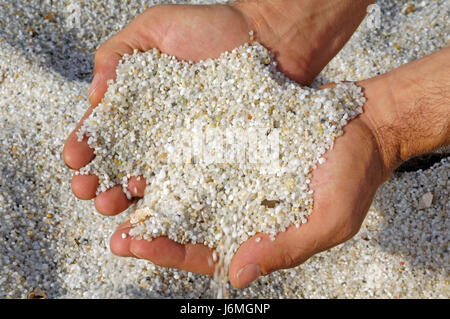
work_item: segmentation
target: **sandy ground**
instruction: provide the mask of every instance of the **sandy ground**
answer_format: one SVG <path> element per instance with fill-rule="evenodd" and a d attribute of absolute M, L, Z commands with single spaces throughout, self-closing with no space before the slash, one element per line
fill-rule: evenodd
<path fill-rule="evenodd" d="M 86 99 L 93 66 L 93 57 L 96 47 L 127 23 L 147 5 L 163 2 L 130 0 L 126 5 L 119 1 L 23 1 L 3 0 L 0 6 L 0 298 L 25 298 L 37 286 L 51 298 L 197 298 L 214 297 L 209 277 L 158 267 L 147 261 L 114 257 L 108 247 L 109 238 L 115 227 L 127 219 L 127 213 L 107 219 L 94 211 L 93 203 L 77 200 L 70 192 L 71 171 L 62 162 L 61 153 L 65 139 L 84 112 L 82 105 Z M 359 233 L 350 241 L 315 256 L 297 268 L 278 272 L 261 278 L 244 290 L 229 289 L 232 297 L 245 298 L 449 298 L 449 216 L 448 186 L 450 162 L 445 158 L 432 167 L 417 171 L 397 173 L 381 187 Z M 449 22 L 450 1 L 379 1 L 382 15 L 380 29 L 370 28 L 364 23 L 343 50 L 324 70 L 314 85 L 341 80 L 359 80 L 382 73 L 443 47 L 449 43 Z M 421 208 L 420 200 L 429 192 L 433 197 L 430 207 Z M 412 3 L 416 9 L 406 14 Z"/>

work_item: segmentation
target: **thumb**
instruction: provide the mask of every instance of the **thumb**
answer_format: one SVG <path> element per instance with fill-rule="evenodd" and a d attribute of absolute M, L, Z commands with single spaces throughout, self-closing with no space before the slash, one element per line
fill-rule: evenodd
<path fill-rule="evenodd" d="M 116 75 L 116 69 L 122 56 L 127 53 L 132 53 L 133 49 L 126 44 L 122 42 L 115 36 L 100 46 L 95 55 L 94 74 L 89 91 L 89 102 L 94 107 L 99 104 L 107 89 L 107 81 L 111 79 L 115 81 Z"/>
<path fill-rule="evenodd" d="M 150 11 L 146 10 L 122 30 L 102 44 L 96 52 L 94 66 L 94 77 L 89 90 L 89 101 L 94 108 L 101 101 L 107 89 L 107 80 L 116 80 L 116 69 L 121 59 L 124 54 L 132 54 L 135 49 L 144 52 L 156 46 L 151 32 L 147 28 L 145 22 L 148 20 L 147 15 Z"/>
<path fill-rule="evenodd" d="M 334 229 L 339 229 L 336 224 L 333 218 L 325 218 L 326 212 L 324 211 L 315 209 L 308 219 L 307 224 L 301 224 L 298 228 L 293 224 L 284 232 L 278 234 L 273 242 L 267 234 L 258 234 L 243 243 L 238 250 L 232 260 L 229 270 L 229 279 L 232 285 L 237 288 L 243 288 L 255 280 L 261 275 L 265 275 L 280 269 L 292 268 L 304 262 L 312 256 L 317 253 L 330 248 L 340 243 L 339 236 L 336 236 Z"/>
<path fill-rule="evenodd" d="M 229 271 L 229 279 L 233 286 L 237 288 L 244 288 L 259 277 L 280 269 L 291 268 L 307 260 L 313 253 L 313 247 L 306 244 L 300 237 L 297 230 L 295 226 L 291 226 L 287 231 L 277 235 L 275 241 L 272 241 L 268 235 L 264 234 L 257 235 L 244 242 L 238 250 L 232 260 Z"/>

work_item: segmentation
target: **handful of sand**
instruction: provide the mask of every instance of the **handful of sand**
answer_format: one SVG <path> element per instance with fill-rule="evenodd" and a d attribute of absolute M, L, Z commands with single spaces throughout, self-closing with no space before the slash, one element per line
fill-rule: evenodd
<path fill-rule="evenodd" d="M 123 184 L 125 193 L 128 177 L 142 175 L 148 184 L 144 198 L 138 201 L 131 214 L 132 229 L 130 235 L 149 240 L 159 236 L 166 236 L 179 243 L 201 243 L 210 247 L 227 247 L 227 251 L 235 251 L 241 243 L 257 233 L 269 233 L 272 238 L 292 224 L 298 227 L 305 222 L 313 207 L 313 192 L 309 187 L 312 170 L 325 161 L 323 154 L 333 146 L 335 138 L 342 134 L 342 127 L 361 112 L 365 99 L 360 88 L 351 83 L 340 84 L 332 89 L 317 90 L 300 86 L 277 71 L 276 64 L 271 53 L 258 43 L 244 45 L 217 58 L 199 62 L 180 61 L 156 50 L 124 56 L 117 70 L 117 81 L 110 83 L 102 103 L 97 106 L 78 133 L 80 138 L 85 134 L 89 137 L 88 143 L 95 151 L 95 159 L 81 170 L 81 174 L 96 174 L 100 179 L 99 193 L 117 184 Z"/>

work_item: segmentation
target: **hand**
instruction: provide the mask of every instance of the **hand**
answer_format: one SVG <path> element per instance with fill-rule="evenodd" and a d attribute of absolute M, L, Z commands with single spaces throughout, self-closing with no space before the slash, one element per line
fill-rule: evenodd
<path fill-rule="evenodd" d="M 209 6 L 198 6 L 170 5 L 153 7 L 147 10 L 123 30 L 102 45 L 97 52 L 95 59 L 94 79 L 91 85 L 89 100 L 92 106 L 86 113 L 78 125 L 77 129 L 100 101 L 107 89 L 106 80 L 115 78 L 115 69 L 122 55 L 126 53 L 132 53 L 134 49 L 145 51 L 155 47 L 166 53 L 176 56 L 181 59 L 197 61 L 203 59 L 216 57 L 224 51 L 230 50 L 249 41 L 248 31 L 254 30 L 257 40 L 275 53 L 280 69 L 293 79 L 303 84 L 309 84 L 321 70 L 346 42 L 365 15 L 365 7 L 370 1 L 361 1 L 355 2 L 344 0 L 334 2 L 303 0 L 293 1 L 281 0 L 279 1 L 239 1 L 230 6 L 219 5 Z M 211 251 L 200 245 L 179 245 L 163 237 L 150 242 L 118 238 L 130 226 L 126 224 L 121 226 L 111 240 L 111 248 L 117 255 L 147 258 L 163 266 L 176 267 L 200 273 L 212 273 L 212 268 L 206 263 Z M 85 176 L 73 175 L 72 190 L 76 196 L 82 199 L 95 199 L 95 205 L 98 211 L 106 215 L 115 215 L 126 209 L 130 203 L 119 185 L 95 197 L 99 179 L 92 175 Z M 69 136 L 64 149 L 64 160 L 72 169 L 80 169 L 93 159 L 93 151 L 87 146 L 86 137 L 80 144 L 74 132 Z M 129 190 L 133 196 L 142 197 L 146 182 L 132 178 L 129 182 Z M 241 258 L 237 256 L 234 261 L 229 277 L 234 285 L 241 286 L 235 278 L 238 263 Z M 364 130 L 364 124 L 354 124 L 355 130 Z M 272 252 L 268 246 L 267 257 Z M 350 138 L 349 144 L 357 143 Z M 266 245 L 265 239 L 259 244 Z M 240 252 L 245 251 L 245 244 Z M 262 268 L 263 273 L 269 269 Z"/>
<path fill-rule="evenodd" d="M 258 243 L 251 239 L 242 244 L 232 260 L 229 272 L 229 279 L 235 287 L 244 287 L 261 274 L 267 274 L 278 269 L 293 267 L 302 263 L 316 253 L 326 250 L 351 238 L 358 232 L 378 187 L 390 176 L 394 169 L 409 158 L 450 144 L 450 47 L 403 66 L 389 73 L 358 83 L 364 90 L 367 101 L 364 106 L 364 113 L 359 116 L 344 127 L 344 134 L 336 139 L 334 148 L 325 154 L 327 161 L 314 170 L 310 186 L 314 191 L 314 204 L 313 211 L 307 223 L 298 228 L 292 227 L 277 236 L 275 241 L 271 241 L 266 236 Z"/>
<path fill-rule="evenodd" d="M 344 134 L 336 139 L 334 148 L 325 154 L 327 161 L 313 172 L 311 187 L 314 191 L 314 209 L 307 223 L 297 228 L 291 227 L 285 232 L 278 234 L 274 242 L 268 236 L 259 234 L 255 236 L 263 239 L 258 243 L 252 238 L 242 244 L 233 258 L 229 271 L 229 278 L 234 287 L 242 288 L 258 277 L 280 269 L 293 267 L 302 263 L 313 255 L 330 248 L 347 240 L 357 233 L 363 221 L 377 189 L 391 174 L 396 167 L 411 157 L 450 144 L 450 120 L 448 113 L 450 100 L 450 47 L 411 63 L 386 74 L 358 83 L 364 90 L 367 101 L 364 106 L 364 113 L 359 116 L 344 127 Z M 122 240 L 118 238 L 130 226 L 126 224 L 111 237 L 117 253 L 130 256 L 130 248 L 137 256 L 155 261 L 161 265 L 180 268 L 197 272 L 211 273 L 206 262 L 209 252 L 200 246 L 188 245 L 184 247 L 163 238 L 156 239 L 157 245 L 144 241 Z M 159 249 L 166 249 L 163 254 Z"/>

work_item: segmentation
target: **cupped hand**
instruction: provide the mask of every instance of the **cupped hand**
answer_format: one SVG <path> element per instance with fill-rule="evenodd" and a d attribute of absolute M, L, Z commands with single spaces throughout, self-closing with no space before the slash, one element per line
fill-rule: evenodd
<path fill-rule="evenodd" d="M 249 41 L 249 31 L 253 30 L 258 41 L 274 52 L 280 69 L 293 79 L 303 84 L 310 84 L 317 74 L 340 49 L 350 35 L 341 37 L 341 41 L 335 41 L 329 45 L 321 32 L 302 31 L 297 22 L 295 32 L 286 32 L 282 23 L 274 23 L 258 8 L 238 4 L 232 5 L 191 6 L 187 5 L 166 5 L 149 8 L 121 31 L 106 42 L 98 50 L 95 57 L 94 78 L 91 85 L 89 99 L 91 105 L 65 144 L 63 155 L 66 165 L 77 170 L 89 163 L 94 157 L 93 150 L 88 146 L 86 137 L 79 143 L 75 133 L 102 98 L 107 88 L 107 81 L 115 78 L 115 70 L 123 54 L 131 54 L 136 49 L 143 52 L 156 48 L 179 59 L 196 61 L 218 57 L 222 52 L 231 50 Z M 258 275 L 268 273 L 277 269 L 295 266 L 317 252 L 328 248 L 349 238 L 359 227 L 370 204 L 376 189 L 385 176 L 377 151 L 377 146 L 367 121 L 360 117 L 349 124 L 345 129 L 345 134 L 338 138 L 334 150 L 326 155 L 327 161 L 314 172 L 311 186 L 315 191 L 313 212 L 307 223 L 298 229 L 294 227 L 278 235 L 274 242 L 264 236 L 258 244 L 252 238 L 242 245 L 233 259 L 230 269 L 230 282 L 237 287 L 243 287 Z M 111 238 L 111 249 L 116 255 L 144 258 L 162 266 L 173 267 L 199 273 L 213 274 L 213 265 L 207 262 L 211 255 L 211 250 L 199 244 L 178 244 L 162 236 L 150 242 L 121 236 L 130 229 L 130 223 L 124 223 Z M 75 175 L 72 181 L 72 192 L 80 199 L 94 199 L 97 210 L 104 215 L 115 215 L 127 209 L 131 202 L 125 195 L 120 184 L 96 196 L 98 178 L 93 175 Z M 132 177 L 127 187 L 133 197 L 143 197 L 145 180 Z M 311 24 L 313 20 L 305 18 L 306 24 Z M 283 16 L 288 20 L 289 12 Z M 244 267 L 253 264 L 258 267 Z M 310 37 L 317 35 L 316 41 Z"/>
<path fill-rule="evenodd" d="M 163 52 L 175 56 L 180 59 L 197 61 L 209 58 L 216 58 L 223 52 L 231 50 L 249 41 L 249 31 L 254 30 L 257 36 L 261 34 L 272 34 L 272 36 L 264 36 L 263 44 L 269 48 L 278 47 L 277 59 L 281 68 L 289 71 L 292 78 L 307 83 L 312 81 L 313 77 L 307 75 L 300 66 L 299 61 L 306 61 L 306 56 L 302 57 L 299 49 L 295 49 L 285 43 L 289 37 L 280 40 L 273 29 L 268 26 L 262 26 L 251 17 L 250 10 L 245 10 L 234 6 L 220 5 L 201 6 L 183 5 L 162 5 L 150 8 L 145 11 L 120 32 L 101 45 L 96 54 L 95 58 L 94 77 L 90 89 L 89 100 L 91 105 L 75 129 L 68 138 L 63 151 L 63 157 L 67 165 L 74 169 L 79 169 L 89 163 L 94 158 L 93 150 L 88 146 L 86 137 L 80 144 L 75 133 L 103 97 L 107 88 L 107 81 L 115 78 L 116 68 L 123 54 L 131 54 L 135 49 L 144 52 L 156 47 Z M 130 204 L 119 185 L 95 197 L 95 192 L 97 188 L 98 180 L 96 176 L 89 176 L 73 175 L 72 188 L 74 194 L 81 199 L 95 199 L 95 205 L 98 211 L 106 215 L 113 215 L 119 213 L 127 208 Z M 134 178 L 129 183 L 129 190 L 133 196 L 142 196 L 145 183 Z"/>
<path fill-rule="evenodd" d="M 366 215 L 378 187 L 390 177 L 394 167 L 386 162 L 386 157 L 380 143 L 375 115 L 380 109 L 375 103 L 377 97 L 384 95 L 385 89 L 382 79 L 375 78 L 359 83 L 369 101 L 363 106 L 364 112 L 344 127 L 344 134 L 336 139 L 334 147 L 325 154 L 326 162 L 320 165 L 313 171 L 310 186 L 314 192 L 313 196 L 314 202 L 313 210 L 306 223 L 297 228 L 291 225 L 285 232 L 279 233 L 273 242 L 266 234 L 257 234 L 242 244 L 232 259 L 229 270 L 229 280 L 235 288 L 243 288 L 260 276 L 281 269 L 291 268 L 301 264 L 314 255 L 346 241 L 357 233 Z M 194 272 L 212 274 L 214 270 L 208 262 L 212 252 L 205 246 L 189 244 L 185 245 L 178 244 L 164 237 L 157 238 L 150 242 L 143 240 L 136 240 L 128 236 L 123 240 L 122 233 L 128 234 L 131 226 L 126 222 L 114 234 L 111 239 L 111 247 L 117 255 L 144 258 L 162 266 L 178 268 Z"/>
<path fill-rule="evenodd" d="M 392 168 L 387 165 L 380 146 L 373 115 L 378 110 L 373 98 L 379 88 L 373 82 L 380 82 L 376 78 L 359 83 L 364 89 L 366 96 L 370 98 L 363 108 L 365 112 L 351 121 L 343 128 L 344 134 L 336 139 L 333 149 L 326 152 L 324 156 L 326 161 L 313 170 L 310 188 L 314 191 L 313 196 L 314 203 L 312 212 L 306 224 L 301 224 L 299 228 L 291 226 L 285 232 L 279 233 L 273 242 L 267 235 L 257 235 L 242 244 L 233 258 L 229 271 L 229 278 L 232 284 L 238 288 L 244 287 L 261 275 L 266 275 L 276 270 L 290 268 L 299 265 L 317 253 L 327 250 L 352 238 L 359 230 L 378 188 L 392 174 Z M 259 243 L 254 239 L 261 236 Z"/>
<path fill-rule="evenodd" d="M 388 73 L 357 83 L 363 90 L 367 100 L 363 108 L 364 112 L 344 126 L 344 134 L 336 139 L 334 147 L 325 154 L 326 162 L 313 171 L 310 187 L 314 190 L 314 207 L 307 223 L 297 228 L 291 227 L 285 232 L 278 234 L 274 242 L 264 236 L 260 242 L 251 239 L 242 244 L 232 260 L 228 276 L 235 287 L 243 287 L 260 275 L 269 273 L 278 269 L 289 268 L 301 264 L 313 255 L 346 241 L 357 233 L 366 215 L 378 187 L 389 178 L 396 167 L 410 158 L 450 144 L 450 127 L 448 113 L 450 98 L 449 90 L 450 48 L 446 48 L 405 65 Z"/>

